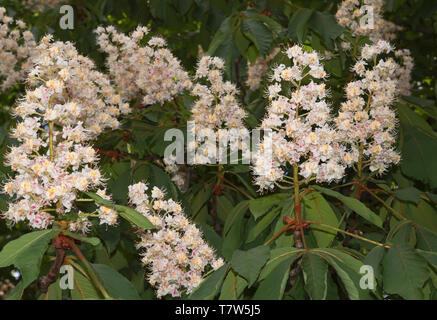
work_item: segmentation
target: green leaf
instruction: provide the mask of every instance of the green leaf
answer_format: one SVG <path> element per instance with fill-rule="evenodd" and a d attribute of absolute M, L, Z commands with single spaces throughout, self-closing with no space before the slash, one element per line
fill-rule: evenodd
<path fill-rule="evenodd" d="M 399 212 L 402 212 L 402 215 L 409 220 L 411 220 L 422 226 L 425 226 L 429 229 L 435 233 L 437 233 L 437 212 L 434 207 L 424 200 L 420 199 L 417 205 L 413 203 L 409 202 L 402 202 L 398 201 L 394 204 L 393 208 Z"/>
<path fill-rule="evenodd" d="M 237 275 L 232 271 L 230 271 L 226 277 L 223 284 L 219 298 L 219 300 L 236 300 L 239 298 L 243 291 L 247 286 L 247 281 L 243 278 Z"/>
<path fill-rule="evenodd" d="M 287 247 L 283 248 L 276 248 L 271 250 L 270 255 L 270 260 L 268 260 L 261 272 L 259 277 L 259 281 L 265 279 L 278 265 L 284 261 L 288 260 L 292 263 L 299 257 L 304 250 L 291 247 L 292 248 Z"/>
<path fill-rule="evenodd" d="M 402 140 L 403 142 L 401 148 L 403 158 L 401 162 L 401 168 L 403 173 L 408 177 L 419 180 L 429 185 L 434 188 L 437 187 L 437 170 L 434 170 L 435 160 L 437 157 L 437 136 L 427 122 L 405 105 L 398 104 L 397 107 L 401 125 Z"/>
<path fill-rule="evenodd" d="M 360 288 L 360 279 L 362 278 L 362 274 L 360 274 L 360 269 L 364 263 L 346 253 L 336 249 L 325 248 L 323 249 L 314 249 L 313 251 L 319 252 L 329 263 L 335 270 L 338 276 L 341 280 L 351 300 L 355 300 L 372 299 L 368 289 L 364 289 Z"/>
<path fill-rule="evenodd" d="M 335 191 L 315 185 L 311 186 L 311 187 L 329 196 L 336 198 L 342 202 L 348 207 L 362 217 L 373 224 L 381 228 L 382 228 L 382 222 L 381 218 L 369 209 L 361 202 L 357 199 L 345 196 Z"/>
<path fill-rule="evenodd" d="M 279 203 L 290 196 L 288 194 L 280 193 L 277 194 L 270 195 L 256 199 L 254 199 L 249 201 L 249 208 L 252 214 L 255 219 L 256 220 L 263 215 L 273 206 Z"/>
<path fill-rule="evenodd" d="M 312 14 L 311 18 L 308 23 L 308 26 L 319 33 L 327 47 L 333 49 L 334 47 L 333 42 L 338 36 L 342 34 L 344 30 L 337 22 L 335 17 L 331 14 L 327 12 L 321 12 L 317 11 Z"/>
<path fill-rule="evenodd" d="M 402 98 L 408 102 L 420 107 L 420 109 L 435 119 L 437 119 L 437 108 L 434 100 L 419 98 L 421 97 L 407 96 L 402 96 Z"/>
<path fill-rule="evenodd" d="M 25 288 L 38 277 L 40 270 L 41 260 L 48 247 L 48 242 L 57 234 L 51 229 L 46 230 L 34 231 L 23 235 L 19 238 L 9 242 L 5 245 L 0 253 L 0 267 L 6 267 L 10 265 L 14 265 L 20 270 L 23 281 L 23 288 Z"/>
<path fill-rule="evenodd" d="M 437 267 L 437 252 L 433 252 L 425 251 L 418 249 L 415 251 L 418 253 L 427 260 L 427 262 L 434 266 L 435 267 Z"/>
<path fill-rule="evenodd" d="M 254 12 L 255 11 L 244 11 L 243 14 L 251 18 L 252 19 L 257 20 L 261 22 L 266 24 L 274 33 L 279 34 L 282 30 L 283 29 L 280 23 L 277 22 L 273 19 L 263 14 L 259 14 Z"/>
<path fill-rule="evenodd" d="M 189 10 L 192 6 L 194 1 L 192 0 L 177 0 L 177 8 L 179 12 L 183 15 L 187 14 Z"/>
<path fill-rule="evenodd" d="M 255 300 L 278 300 L 282 299 L 287 281 L 289 277 L 290 267 L 294 259 L 287 259 L 278 264 L 268 275 L 264 280 L 262 280 L 253 298 Z"/>
<path fill-rule="evenodd" d="M 118 213 L 124 218 L 133 224 L 145 230 L 148 230 L 155 229 L 155 226 L 144 216 L 139 212 L 131 208 L 124 206 L 119 205 L 115 205 L 115 208 Z"/>
<path fill-rule="evenodd" d="M 414 227 L 416 230 L 417 248 L 428 251 L 433 251 L 437 252 L 437 234 L 433 232 L 427 228 L 416 224 Z"/>
<path fill-rule="evenodd" d="M 241 54 L 241 55 L 246 56 L 248 47 L 249 47 L 250 43 L 251 43 L 249 39 L 245 37 L 241 31 L 241 29 L 237 29 L 234 34 L 234 38 L 235 44 L 238 50 Z"/>
<path fill-rule="evenodd" d="M 382 279 L 382 263 L 385 253 L 385 249 L 384 247 L 376 246 L 368 253 L 364 261 L 364 264 L 372 266 L 373 270 L 374 270 L 374 274 L 377 279 Z"/>
<path fill-rule="evenodd" d="M 423 299 L 423 293 L 421 290 L 425 282 L 429 277 L 429 273 L 425 259 L 416 253 L 412 247 L 404 244 L 396 244 L 391 246 L 384 258 L 383 266 L 384 270 L 383 276 L 384 288 L 385 291 L 392 294 L 398 294 L 407 299 Z"/>
<path fill-rule="evenodd" d="M 88 279 L 81 273 L 75 269 L 74 272 L 74 286 L 71 292 L 71 298 L 74 300 L 99 300 L 103 298 L 96 289 L 90 280 Z"/>
<path fill-rule="evenodd" d="M 248 282 L 249 287 L 251 287 L 258 277 L 261 269 L 269 258 L 270 254 L 270 248 L 266 246 L 258 246 L 247 251 L 237 250 L 234 253 L 232 257 L 231 264 L 232 268 L 240 275 L 245 278 Z"/>
<path fill-rule="evenodd" d="M 273 35 L 271 31 L 261 22 L 256 20 L 246 19 L 241 20 L 241 27 L 243 32 L 255 45 L 261 54 L 264 56 L 269 55 L 273 41 Z"/>
<path fill-rule="evenodd" d="M 218 47 L 222 44 L 227 37 L 232 33 L 233 29 L 231 25 L 231 17 L 229 17 L 224 20 L 223 21 L 220 27 L 212 39 L 207 52 L 207 55 L 213 56 Z"/>
<path fill-rule="evenodd" d="M 258 222 L 254 227 L 250 228 L 248 234 L 246 242 L 248 243 L 256 239 L 265 229 L 271 225 L 275 218 L 279 215 L 281 211 L 280 207 L 273 209 Z"/>
<path fill-rule="evenodd" d="M 396 192 L 395 196 L 399 199 L 403 201 L 408 201 L 413 202 L 417 204 L 419 203 L 421 193 L 420 190 L 417 189 L 413 187 L 407 187 L 409 188 L 398 189 Z"/>
<path fill-rule="evenodd" d="M 224 229 L 224 235 L 226 235 L 239 217 L 244 216 L 244 215 L 247 210 L 249 206 L 249 201 L 246 200 L 239 203 L 233 208 L 225 222 Z"/>
<path fill-rule="evenodd" d="M 305 196 L 303 200 L 304 212 L 304 219 L 317 222 L 335 227 L 338 227 L 338 221 L 337 217 L 332 209 L 329 204 L 320 193 L 316 192 L 312 192 Z M 312 231 L 319 247 L 328 247 L 331 243 L 337 233 L 327 228 L 322 226 L 312 225 L 311 228 Z"/>
<path fill-rule="evenodd" d="M 58 279 L 48 287 L 47 293 L 41 295 L 38 299 L 39 300 L 62 300 L 62 291 L 60 285 L 60 280 Z"/>
<path fill-rule="evenodd" d="M 325 260 L 318 255 L 308 252 L 303 255 L 302 260 L 302 270 L 304 275 L 305 287 L 311 299 L 316 300 L 322 300 L 326 298 L 327 292 L 327 285 L 328 265 Z"/>
<path fill-rule="evenodd" d="M 131 223 L 145 230 L 155 229 L 155 226 L 144 216 L 139 212 L 133 209 L 126 206 L 113 204 L 112 202 L 102 198 L 96 194 L 91 192 L 85 193 L 91 198 L 95 200 L 97 204 L 112 208 L 118 212 L 123 218 L 127 220 Z"/>
<path fill-rule="evenodd" d="M 114 207 L 114 205 L 111 201 L 104 199 L 95 193 L 91 192 L 84 193 L 92 199 L 96 201 L 95 202 L 101 205 L 109 207 Z"/>
<path fill-rule="evenodd" d="M 198 287 L 189 295 L 188 299 L 193 300 L 213 300 L 218 293 L 220 289 L 227 272 L 228 268 L 228 264 L 223 265 L 223 266 L 216 270 L 202 281 Z"/>
<path fill-rule="evenodd" d="M 53 228 L 53 230 L 57 232 L 61 232 L 70 237 L 77 240 L 88 243 L 94 246 L 96 246 L 100 244 L 100 239 L 96 237 L 85 237 L 74 233 L 67 230 L 57 228 Z"/>
<path fill-rule="evenodd" d="M 288 27 L 288 33 L 290 37 L 295 41 L 302 43 L 304 40 L 307 29 L 307 24 L 314 12 L 312 9 L 304 8 L 299 8 L 293 15 L 289 22 Z"/>
<path fill-rule="evenodd" d="M 260 54 L 255 45 L 250 45 L 247 51 L 247 59 L 248 59 L 250 63 L 254 63 L 256 60 L 260 55 Z"/>
<path fill-rule="evenodd" d="M 140 299 L 138 294 L 135 288 L 131 282 L 115 270 L 107 265 L 101 264 L 91 264 L 92 267 L 103 286 L 107 291 L 110 296 L 116 299 L 136 300 Z"/>

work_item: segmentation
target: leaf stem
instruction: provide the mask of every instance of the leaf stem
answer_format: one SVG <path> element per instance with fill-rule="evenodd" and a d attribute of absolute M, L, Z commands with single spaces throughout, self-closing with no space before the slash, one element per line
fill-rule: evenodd
<path fill-rule="evenodd" d="M 365 186 L 362 186 L 365 191 L 366 191 L 377 200 L 385 207 L 397 217 L 402 220 L 407 220 L 404 216 L 392 208 L 392 207 L 385 203 L 385 201 L 379 197 L 371 190 Z"/>
<path fill-rule="evenodd" d="M 376 241 L 371 240 L 360 236 L 353 233 L 348 232 L 343 230 L 329 225 L 323 224 L 318 222 L 308 221 L 308 223 L 321 226 L 339 232 L 343 233 L 350 236 L 364 241 L 381 247 L 390 248 L 390 245 L 388 244 L 383 244 Z"/>
<path fill-rule="evenodd" d="M 235 189 L 247 197 L 248 199 L 253 200 L 254 198 L 247 193 L 236 186 L 230 181 L 224 177 L 222 177 L 222 180 Z M 228 185 L 227 187 L 229 187 Z"/>
<path fill-rule="evenodd" d="M 54 125 L 52 121 L 50 122 L 49 123 L 49 143 L 50 161 L 53 162 L 54 160 L 54 155 L 53 138 L 53 131 Z"/>
<path fill-rule="evenodd" d="M 91 280 L 95 286 L 102 294 L 106 300 L 112 300 L 112 299 L 106 290 L 103 286 L 99 281 L 97 277 L 97 276 L 89 263 L 85 257 L 76 245 L 73 239 L 68 239 L 70 245 L 72 249 L 79 259 L 84 265 Z"/>

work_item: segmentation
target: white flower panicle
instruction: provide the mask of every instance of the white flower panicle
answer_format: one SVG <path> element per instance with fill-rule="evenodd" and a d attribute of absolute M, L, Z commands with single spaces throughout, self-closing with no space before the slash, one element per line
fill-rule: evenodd
<path fill-rule="evenodd" d="M 57 121 L 59 125 L 67 127 L 65 134 L 69 138 L 75 137 L 81 131 L 76 126 L 80 124 L 85 130 L 84 134 L 88 135 L 90 139 L 94 139 L 106 128 L 117 129 L 119 125 L 118 116 L 127 114 L 131 111 L 128 103 L 124 102 L 121 96 L 116 93 L 115 89 L 111 86 L 109 78 L 95 69 L 94 63 L 86 57 L 79 55 L 73 44 L 66 42 L 53 42 L 51 35 L 43 38 L 37 48 L 38 54 L 35 60 L 36 65 L 29 75 L 29 83 L 34 87 L 33 91 L 28 90 L 26 94 L 29 99 L 37 100 L 39 104 L 20 104 L 14 112 L 20 117 L 28 113 L 32 113 L 41 105 L 45 105 L 50 101 L 54 107 L 45 111 L 44 117 L 46 121 Z M 46 80 L 43 86 L 41 78 Z"/>
<path fill-rule="evenodd" d="M 354 159 L 363 158 L 362 166 L 368 166 L 371 172 L 383 173 L 391 163 L 397 164 L 400 160 L 400 155 L 394 150 L 396 127 L 397 122 L 395 112 L 389 107 L 395 102 L 397 81 L 394 77 L 398 65 L 392 57 L 380 58 L 380 56 L 388 54 L 394 50 L 388 42 L 381 40 L 374 44 L 363 47 L 360 58 L 353 67 L 353 71 L 357 74 L 358 79 L 347 84 L 345 89 L 347 101 L 342 103 L 336 122 L 338 130 L 348 147 L 348 153 L 352 154 Z"/>
<path fill-rule="evenodd" d="M 28 72 L 32 67 L 32 63 L 30 62 L 30 58 L 35 52 L 36 43 L 33 34 L 27 30 L 27 26 L 23 21 L 14 19 L 6 15 L 6 9 L 0 6 L 0 90 L 3 91 L 25 80 Z"/>
<path fill-rule="evenodd" d="M 88 141 L 96 137 L 104 128 L 116 128 L 119 124 L 116 118 L 119 114 L 127 112 L 128 108 L 110 85 L 106 77 L 94 69 L 92 61 L 78 54 L 72 43 L 52 42 L 51 36 L 44 37 L 38 47 L 38 55 L 35 59 L 35 66 L 29 74 L 27 92 L 12 113 L 19 118 L 16 128 L 12 130 L 12 137 L 18 140 L 18 146 L 12 146 L 6 157 L 6 164 L 16 172 L 14 178 L 4 184 L 4 192 L 16 200 L 10 204 L 8 211 L 3 214 L 5 218 L 13 223 L 26 220 L 32 228 L 45 229 L 55 220 L 74 210 L 74 204 L 79 192 L 84 192 L 104 187 L 102 175 L 97 167 L 98 155 Z M 113 209 L 101 207 L 99 211 L 101 223 L 115 224 Z M 71 230 L 87 231 L 90 225 L 88 221 L 81 218 L 88 216 L 79 212 L 77 221 L 70 226 Z M 99 193 L 103 197 L 107 197 L 103 188 Z"/>
<path fill-rule="evenodd" d="M 242 141 L 244 137 L 248 137 L 249 133 L 243 122 L 246 116 L 245 110 L 240 107 L 237 96 L 238 92 L 236 86 L 229 81 L 223 81 L 223 73 L 225 66 L 224 61 L 218 57 L 203 56 L 199 61 L 197 66 L 194 85 L 192 89 L 192 95 L 197 98 L 191 110 L 192 116 L 190 120 L 195 122 L 194 132 L 193 133 L 196 137 L 195 141 L 188 145 L 189 151 L 198 148 L 201 142 L 204 137 L 217 137 L 218 143 L 225 147 L 229 144 L 235 146 L 240 150 L 244 150 L 248 147 Z M 217 146 L 216 139 L 209 139 L 201 146 L 202 152 L 197 152 L 194 160 L 195 164 L 210 163 L 211 155 L 217 156 L 217 160 L 221 161 L 221 153 L 216 155 Z"/>
<path fill-rule="evenodd" d="M 203 240 L 201 231 L 191 222 L 187 219 L 180 205 L 171 199 L 165 200 L 165 192 L 155 186 L 150 191 L 147 184 L 140 182 L 129 187 L 129 197 L 131 205 L 151 221 L 158 230 L 139 231 L 141 240 L 136 247 L 141 251 L 142 263 L 149 268 L 148 280 L 150 284 L 157 288 L 157 298 L 170 294 L 174 297 L 180 296 L 184 292 L 188 294 L 200 284 L 206 271 L 218 269 L 224 264 L 223 260 L 215 255 L 214 250 Z"/>
<path fill-rule="evenodd" d="M 261 57 L 261 56 L 256 59 L 253 63 L 248 62 L 247 79 L 246 83 L 250 90 L 254 91 L 258 89 L 264 76 L 267 72 L 269 65 L 270 61 L 280 52 L 280 48 L 276 47 L 266 58 Z"/>
<path fill-rule="evenodd" d="M 344 148 L 340 145 L 338 134 L 332 126 L 333 119 L 330 113 L 330 108 L 326 100 L 328 93 L 322 80 L 327 76 L 316 52 L 305 52 L 299 44 L 287 49 L 285 53 L 291 60 L 290 67 L 283 64 L 273 68 L 268 93 L 269 104 L 267 108 L 267 113 L 261 124 L 261 129 L 272 129 L 272 143 L 271 148 L 265 138 L 261 143 L 254 159 L 253 170 L 255 178 L 255 184 L 259 186 L 261 190 L 274 188 L 276 183 L 284 179 L 290 166 L 298 166 L 300 176 L 308 180 L 313 178 L 320 182 L 329 182 L 340 179 L 344 174 L 345 167 L 349 165 L 348 160 L 349 155 L 344 153 Z M 271 150 L 271 158 L 264 155 Z"/>
<path fill-rule="evenodd" d="M 354 36 L 369 36 L 371 40 L 376 40 L 383 39 L 389 41 L 396 39 L 396 32 L 401 31 L 402 28 L 389 21 L 383 19 L 383 8 L 386 0 L 368 0 L 363 2 L 360 0 L 344 0 L 339 6 L 336 15 L 337 20 L 340 25 L 349 28 Z M 372 8 L 372 11 L 367 9 Z"/>
<path fill-rule="evenodd" d="M 102 51 L 108 54 L 106 63 L 111 77 L 124 98 L 128 101 L 141 96 L 143 105 L 148 105 L 157 103 L 162 104 L 167 101 L 173 100 L 175 96 L 186 89 L 191 88 L 191 81 L 187 72 L 183 70 L 179 61 L 166 46 L 166 42 L 163 38 L 157 37 L 152 37 L 147 41 L 147 45 L 142 45 L 149 32 L 147 27 L 140 26 L 129 36 L 119 32 L 112 26 L 104 28 L 100 27 L 95 30 L 98 36 L 97 43 Z"/>
<path fill-rule="evenodd" d="M 391 22 L 383 19 L 383 14 L 384 0 L 368 0 L 363 4 L 358 0 L 346 0 L 341 3 L 338 9 L 336 16 L 340 25 L 350 28 L 354 36 L 368 36 L 372 42 L 376 44 L 381 40 L 389 42 L 396 39 L 396 33 L 404 29 Z M 392 78 L 398 81 L 397 89 L 399 94 L 410 96 L 412 87 L 411 76 L 412 70 L 414 66 L 414 62 L 409 49 L 400 49 L 393 52 L 400 62 Z M 362 26 L 359 22 L 366 15 L 373 15 L 373 25 L 367 21 L 363 21 Z M 343 42 L 341 47 L 345 50 L 351 49 L 351 45 L 347 42 Z M 373 13 L 364 10 L 364 5 L 373 8 Z"/>

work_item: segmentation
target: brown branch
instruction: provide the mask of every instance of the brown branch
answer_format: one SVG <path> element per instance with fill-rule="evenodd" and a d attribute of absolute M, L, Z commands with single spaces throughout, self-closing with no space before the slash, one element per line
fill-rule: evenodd
<path fill-rule="evenodd" d="M 46 293 L 48 292 L 48 288 L 51 284 L 55 282 L 59 273 L 60 268 L 62 265 L 64 261 L 65 253 L 65 249 L 61 248 L 56 248 L 56 259 L 53 265 L 49 271 L 48 274 L 39 278 L 37 283 L 38 287 L 41 292 Z"/>
<path fill-rule="evenodd" d="M 58 276 L 60 269 L 64 262 L 65 252 L 71 248 L 68 238 L 63 233 L 59 233 L 59 235 L 53 240 L 52 244 L 56 249 L 56 257 L 55 261 L 53 265 L 50 269 L 47 275 L 40 277 L 37 282 L 37 285 L 40 291 L 47 294 L 48 289 L 51 284 L 55 282 Z"/>

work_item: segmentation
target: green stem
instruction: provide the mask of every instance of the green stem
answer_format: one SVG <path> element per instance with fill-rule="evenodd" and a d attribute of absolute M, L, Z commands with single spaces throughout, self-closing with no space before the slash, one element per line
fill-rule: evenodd
<path fill-rule="evenodd" d="M 228 187 L 228 188 L 232 187 L 233 188 L 237 191 L 238 191 L 247 197 L 248 199 L 253 200 L 254 198 L 240 188 L 235 185 L 230 181 L 227 179 L 223 177 L 223 181 L 226 182 L 226 186 L 225 184 L 223 185 Z"/>
<path fill-rule="evenodd" d="M 102 294 L 106 300 L 112 300 L 111 296 L 108 293 L 101 283 L 99 281 L 96 274 L 87 260 L 75 244 L 73 239 L 72 239 L 70 240 L 69 240 L 71 248 L 75 253 L 79 259 L 84 265 L 91 280 L 95 286 Z"/>
<path fill-rule="evenodd" d="M 364 190 L 365 190 L 377 200 L 385 207 L 397 217 L 402 220 L 408 220 L 404 217 L 398 212 L 392 208 L 392 207 L 385 203 L 385 201 L 379 197 L 369 189 L 368 188 L 364 186 Z"/>
<path fill-rule="evenodd" d="M 307 221 L 311 224 L 318 225 L 325 228 L 329 229 L 346 234 L 350 236 L 361 240 L 381 247 L 389 248 L 391 246 L 388 244 L 384 244 L 365 238 L 360 236 L 353 233 L 348 232 L 338 228 L 328 225 L 317 222 Z"/>
<path fill-rule="evenodd" d="M 54 128 L 53 122 L 49 122 L 49 143 L 50 161 L 53 162 L 54 160 L 54 156 L 53 139 L 53 126 Z"/>

